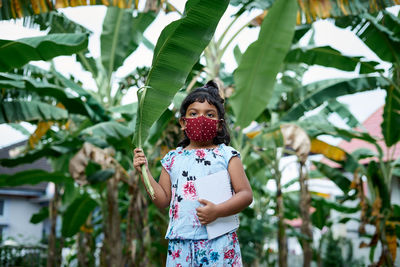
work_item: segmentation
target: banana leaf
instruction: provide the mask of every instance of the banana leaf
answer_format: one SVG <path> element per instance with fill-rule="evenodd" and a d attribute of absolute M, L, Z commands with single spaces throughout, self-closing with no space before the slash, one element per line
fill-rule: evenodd
<path fill-rule="evenodd" d="M 281 118 L 282 121 L 293 121 L 299 119 L 306 112 L 314 109 L 322 104 L 326 101 L 345 95 L 381 88 L 385 88 L 390 84 L 384 78 L 363 76 L 350 79 L 336 79 L 320 81 L 306 85 L 307 91 L 312 93 L 301 102 L 295 105 L 284 114 Z"/>
<path fill-rule="evenodd" d="M 143 39 L 143 34 L 148 26 L 152 23 L 156 16 L 155 12 L 140 13 L 135 17 L 132 16 L 132 10 L 127 10 L 114 7 L 109 7 L 104 20 L 102 33 L 100 38 L 101 42 L 101 61 L 108 75 L 110 75 L 120 67 L 128 56 L 135 51 Z"/>
<path fill-rule="evenodd" d="M 313 161 L 313 164 L 317 167 L 318 171 L 324 175 L 336 184 L 344 193 L 348 193 L 350 189 L 350 185 L 351 183 L 349 179 L 342 174 L 342 172 L 323 163 L 319 162 Z"/>
<path fill-rule="evenodd" d="M 45 97 L 49 96 L 54 98 L 65 106 L 69 113 L 80 114 L 86 116 L 90 118 L 94 121 L 98 121 L 103 119 L 96 113 L 97 110 L 101 116 L 102 112 L 98 109 L 96 105 L 92 105 L 92 107 L 97 109 L 95 111 L 88 105 L 93 103 L 92 102 L 86 103 L 82 100 L 81 96 L 75 96 L 69 93 L 62 87 L 32 78 L 21 75 L 19 75 L 8 73 L 0 73 L 0 83 L 3 88 L 8 89 L 13 89 L 24 90 L 29 92 L 33 92 L 40 96 Z M 89 94 L 86 91 L 85 94 Z M 81 95 L 84 97 L 86 95 Z"/>
<path fill-rule="evenodd" d="M 55 71 L 53 71 L 54 74 L 56 78 L 60 81 L 63 86 L 68 88 L 72 90 L 78 94 L 80 98 L 84 97 L 85 101 L 85 105 L 89 106 L 91 108 L 89 109 L 85 109 L 88 111 L 89 115 L 91 118 L 95 118 L 99 121 L 104 120 L 109 120 L 111 119 L 104 108 L 89 91 L 84 89 L 70 79 L 68 79 L 59 73 Z"/>
<path fill-rule="evenodd" d="M 37 224 L 43 221 L 49 217 L 49 208 L 46 206 L 39 210 L 40 211 L 36 213 L 31 216 L 30 223 L 35 224 Z"/>
<path fill-rule="evenodd" d="M 47 144 L 40 148 L 39 149 L 31 150 L 25 153 L 14 158 L 4 158 L 0 159 L 0 165 L 6 167 L 14 167 L 21 164 L 31 163 L 41 158 L 45 157 L 49 158 L 54 157 L 60 157 L 61 155 L 76 151 L 81 148 L 83 141 L 76 139 L 72 139 L 63 141 L 55 142 Z"/>
<path fill-rule="evenodd" d="M 110 121 L 106 122 L 98 123 L 93 126 L 87 128 L 80 133 L 98 137 L 107 139 L 110 138 L 117 139 L 121 139 L 132 135 L 133 131 L 127 127 L 115 121 Z"/>
<path fill-rule="evenodd" d="M 360 123 L 354 115 L 352 114 L 347 105 L 340 102 L 335 99 L 329 100 L 324 109 L 319 112 L 325 112 L 327 116 L 331 114 L 332 113 L 339 115 L 342 119 L 350 128 L 354 128 L 360 125 Z"/>
<path fill-rule="evenodd" d="M 334 68 L 345 71 L 354 71 L 359 64 L 360 66 L 361 73 L 365 73 L 376 72 L 375 66 L 379 64 L 378 62 L 370 61 L 362 61 L 362 57 L 355 57 L 347 56 L 342 54 L 337 50 L 329 46 L 324 46 L 320 47 L 304 47 L 292 49 L 286 56 L 285 61 L 287 63 L 304 63 L 308 65 L 317 65 Z"/>
<path fill-rule="evenodd" d="M 208 44 L 214 33 L 217 25 L 221 17 L 227 8 L 229 1 L 225 0 L 216 1 L 212 0 L 189 0 L 186 5 L 184 14 L 182 18 L 166 26 L 162 32 L 158 40 L 155 48 L 152 66 L 143 91 L 139 98 L 138 117 L 136 125 L 134 142 L 137 147 L 142 145 L 148 136 L 149 129 L 152 125 L 168 107 L 177 91 L 182 87 L 188 74 L 199 58 L 202 52 Z"/>
<path fill-rule="evenodd" d="M 381 125 L 382 131 L 384 138 L 385 143 L 387 147 L 391 147 L 400 141 L 400 95 L 399 88 L 395 88 L 394 86 L 390 86 L 390 87 L 386 89 L 387 94 L 386 95 L 384 110 L 383 115 L 383 121 Z"/>
<path fill-rule="evenodd" d="M 48 120 L 62 120 L 68 118 L 68 112 L 64 109 L 59 108 L 49 104 L 38 101 L 27 101 L 16 100 L 12 101 L 1 102 L 0 113 L 0 123 L 6 123 L 24 121 L 31 121 Z"/>
<path fill-rule="evenodd" d="M 186 4 L 184 13 L 182 18 L 167 25 L 162 32 L 157 42 L 154 52 L 151 69 L 147 78 L 145 86 L 142 91 L 138 91 L 138 107 L 135 134 L 133 141 L 136 147 L 142 147 L 149 134 L 149 130 L 153 124 L 169 106 L 176 93 L 183 85 L 191 70 L 198 60 L 202 52 L 211 40 L 220 19 L 224 13 L 229 3 L 229 0 L 189 0 Z M 142 171 L 144 178 L 145 184 L 152 198 L 154 198 L 154 192 L 147 177 L 147 173 L 143 164 Z"/>
<path fill-rule="evenodd" d="M 31 61 L 36 60 L 48 60 L 61 55 L 71 55 L 88 47 L 88 34 L 49 34 L 51 35 L 28 38 L 23 38 L 15 41 L 9 40 L 0 40 L 0 71 L 8 71 L 12 69 L 21 67 Z"/>
<path fill-rule="evenodd" d="M 277 75 L 280 69 L 286 54 L 289 50 L 295 30 L 297 8 L 297 4 L 295 0 L 277 0 L 262 23 L 258 39 L 250 45 L 242 56 L 238 67 L 234 73 L 234 78 L 236 86 L 236 91 L 229 101 L 237 118 L 236 124 L 244 128 L 249 125 L 251 121 L 257 118 L 266 107 L 272 94 Z M 251 108 L 248 107 L 251 102 Z"/>
<path fill-rule="evenodd" d="M 41 182 L 48 182 L 61 183 L 66 182 L 72 180 L 72 178 L 65 175 L 65 174 L 57 172 L 52 172 L 52 173 L 42 170 L 27 170 L 29 171 L 24 171 L 14 174 L 10 175 L 4 174 L 0 174 L 0 187 L 11 187 L 23 185 L 33 185 L 37 184 Z"/>
<path fill-rule="evenodd" d="M 80 228 L 86 221 L 89 215 L 97 206 L 97 202 L 91 198 L 89 194 L 85 193 L 85 194 L 81 195 L 74 200 L 67 208 L 62 217 L 62 225 L 61 232 L 64 237 L 71 237 L 79 232 Z"/>

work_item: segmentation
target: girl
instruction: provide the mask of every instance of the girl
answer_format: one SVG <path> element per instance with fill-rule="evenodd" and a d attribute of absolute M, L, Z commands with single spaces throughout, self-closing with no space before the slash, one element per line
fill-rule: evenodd
<path fill-rule="evenodd" d="M 169 215 L 170 219 L 166 237 L 169 241 L 167 260 L 167 266 L 242 266 L 240 248 L 235 230 L 211 240 L 207 239 L 206 225 L 221 217 L 229 216 L 239 212 L 251 204 L 252 200 L 252 191 L 241 162 L 239 153 L 229 146 L 230 138 L 224 118 L 225 114 L 223 105 L 224 101 L 219 95 L 217 86 L 213 81 L 209 81 L 205 86 L 195 89 L 184 100 L 181 105 L 179 122 L 184 132 L 184 138 L 175 150 L 170 151 L 161 161 L 163 167 L 158 184 L 146 168 L 152 186 L 155 192 L 154 202 L 161 210 L 170 204 Z M 227 201 L 217 205 L 204 199 L 198 199 L 194 185 L 194 180 L 222 170 L 228 170 L 231 180 L 231 184 L 235 193 L 233 197 Z M 134 153 L 134 166 L 141 174 L 141 165 L 148 163 L 141 148 L 135 148 Z"/>

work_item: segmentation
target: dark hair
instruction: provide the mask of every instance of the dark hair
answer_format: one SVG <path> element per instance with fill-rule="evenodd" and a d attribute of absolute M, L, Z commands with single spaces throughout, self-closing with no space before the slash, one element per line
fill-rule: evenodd
<path fill-rule="evenodd" d="M 188 94 L 181 104 L 180 110 L 180 114 L 181 118 L 184 118 L 187 110 L 190 105 L 195 102 L 202 102 L 206 101 L 210 104 L 215 106 L 217 110 L 221 128 L 217 133 L 217 136 L 213 140 L 213 144 L 217 145 L 223 143 L 228 146 L 230 142 L 230 135 L 226 124 L 225 117 L 224 100 L 219 94 L 218 86 L 214 81 L 210 80 L 202 87 L 197 88 Z M 190 144 L 190 140 L 184 131 L 184 139 L 179 142 L 178 146 L 186 147 Z"/>

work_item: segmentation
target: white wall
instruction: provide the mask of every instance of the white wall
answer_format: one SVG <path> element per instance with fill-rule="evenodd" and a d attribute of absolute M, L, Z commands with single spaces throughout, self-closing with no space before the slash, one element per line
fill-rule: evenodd
<path fill-rule="evenodd" d="M 42 223 L 36 224 L 30 223 L 30 219 L 33 214 L 38 212 L 41 207 L 37 204 L 33 203 L 26 199 L 20 198 L 10 198 L 4 199 L 3 197 L 4 201 L 4 212 L 3 216 L 0 216 L 0 224 L 5 224 L 9 225 L 3 230 L 3 241 L 7 240 L 7 238 L 11 238 L 19 243 L 27 245 L 30 244 L 38 244 L 42 236 L 42 231 L 43 227 Z"/>

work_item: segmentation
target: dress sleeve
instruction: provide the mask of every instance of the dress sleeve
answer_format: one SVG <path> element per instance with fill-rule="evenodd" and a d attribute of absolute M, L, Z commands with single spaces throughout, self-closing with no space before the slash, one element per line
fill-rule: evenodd
<path fill-rule="evenodd" d="M 229 162 L 231 158 L 236 156 L 237 157 L 241 158 L 240 153 L 232 147 L 230 146 L 225 146 L 224 151 L 225 156 L 224 154 L 224 156 L 227 166 L 229 165 Z"/>
<path fill-rule="evenodd" d="M 171 150 L 173 151 L 169 151 L 161 160 L 161 164 L 168 173 L 169 174 L 171 174 L 171 170 L 174 163 L 175 155 L 175 150 Z"/>

